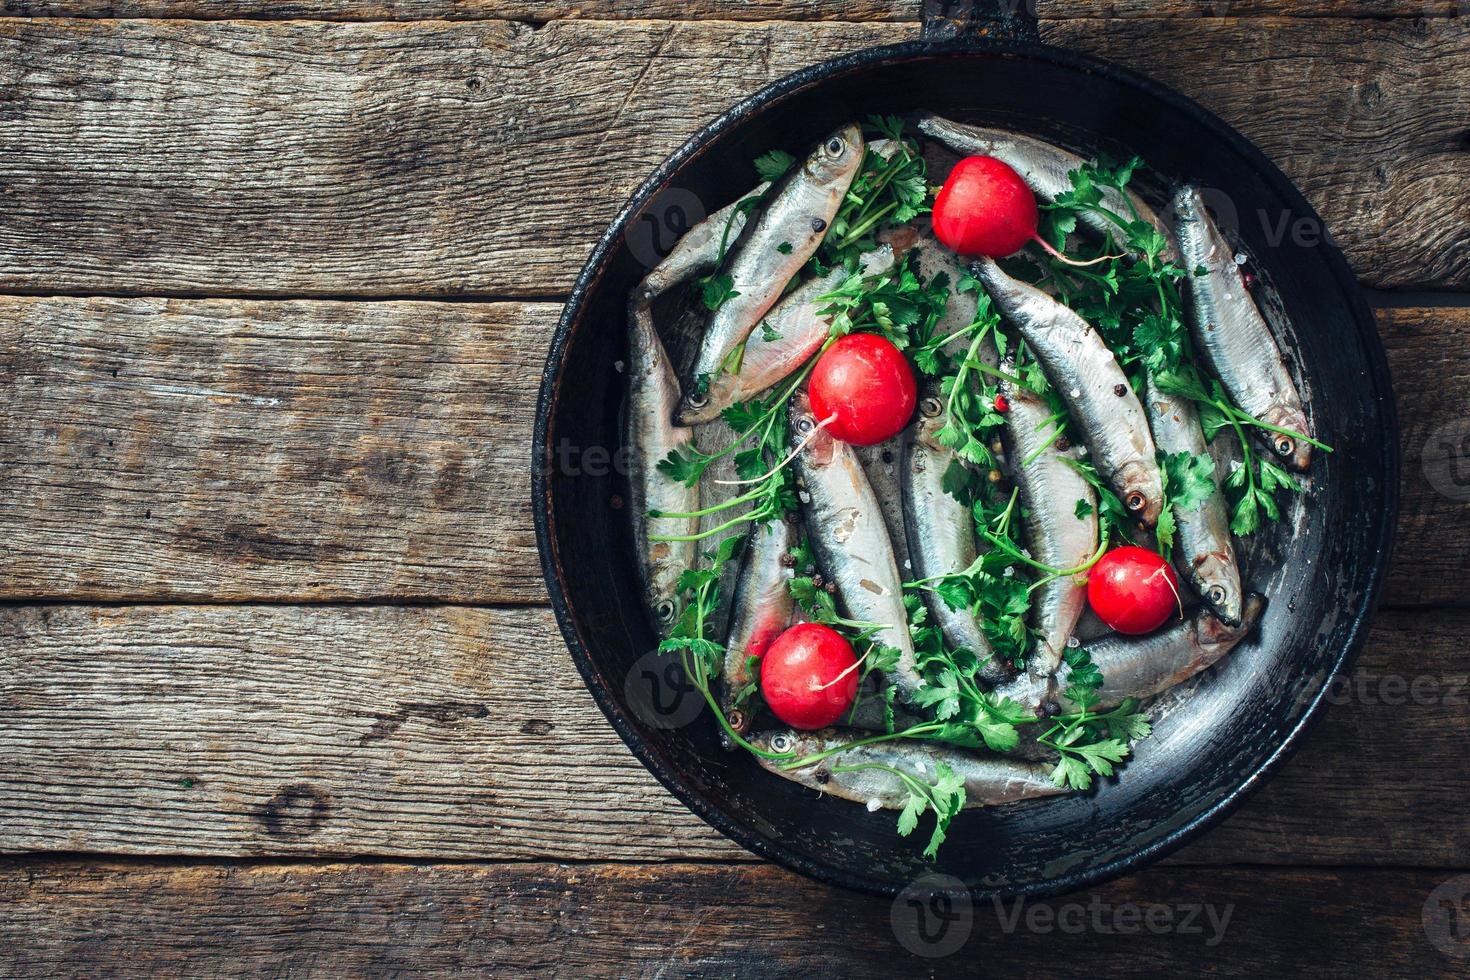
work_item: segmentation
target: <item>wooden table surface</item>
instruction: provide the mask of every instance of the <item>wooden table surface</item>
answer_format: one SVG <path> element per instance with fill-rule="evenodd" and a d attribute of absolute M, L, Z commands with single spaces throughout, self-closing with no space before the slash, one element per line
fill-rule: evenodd
<path fill-rule="evenodd" d="M 0 906 L 0 974 L 474 971 L 643 974 L 1168 973 L 1463 975 L 1470 969 L 1470 647 L 1470 459 L 1470 15 L 1470 4 L 1432 0 L 1041 0 L 1043 37 L 1138 68 L 1201 101 L 1259 144 L 1314 202 L 1373 298 L 1398 389 L 1405 463 L 1398 554 L 1367 650 L 1296 757 L 1219 828 L 1149 870 L 1061 900 L 968 910 L 966 946 L 952 959 L 916 957 L 901 905 L 822 887 L 755 859 L 691 816 L 626 751 L 580 684 L 545 604 L 529 510 L 529 444 L 536 385 L 560 303 L 594 240 L 645 173 L 715 112 L 789 71 L 829 56 L 918 34 L 919 0 L 290 0 L 2 0 L 0 23 Z"/>

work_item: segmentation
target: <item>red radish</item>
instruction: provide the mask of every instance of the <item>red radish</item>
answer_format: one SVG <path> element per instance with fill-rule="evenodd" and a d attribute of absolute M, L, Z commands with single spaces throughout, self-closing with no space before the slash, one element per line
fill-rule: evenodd
<path fill-rule="evenodd" d="M 849 642 L 829 626 L 812 623 L 803 623 L 787 628 L 766 651 L 760 663 L 760 683 L 762 694 L 771 711 L 783 722 L 797 729 L 812 730 L 826 727 L 838 721 L 855 700 L 859 681 L 858 661 Z"/>
<path fill-rule="evenodd" d="M 982 256 L 998 259 L 1014 254 L 1029 241 L 1034 241 L 1055 258 L 1072 265 L 1093 264 L 1066 258 L 1038 235 L 1038 210 L 1035 195 L 1016 171 L 1001 160 L 987 156 L 972 156 L 959 160 L 936 197 L 932 210 L 932 226 L 937 239 L 961 256 Z"/>
<path fill-rule="evenodd" d="M 1177 575 L 1171 565 L 1156 553 L 1137 546 L 1125 546 L 1111 549 L 1093 566 L 1088 579 L 1088 600 L 1093 610 L 1105 624 L 1121 633 L 1130 634 L 1148 633 L 1163 624 L 1177 608 L 1182 612 Z"/>
<path fill-rule="evenodd" d="M 912 369 L 903 354 L 889 341 L 875 334 L 859 333 L 840 338 L 823 353 L 813 368 L 807 385 L 813 414 L 835 438 L 857 445 L 869 445 L 884 441 L 902 430 L 912 416 L 917 398 L 917 387 Z"/>

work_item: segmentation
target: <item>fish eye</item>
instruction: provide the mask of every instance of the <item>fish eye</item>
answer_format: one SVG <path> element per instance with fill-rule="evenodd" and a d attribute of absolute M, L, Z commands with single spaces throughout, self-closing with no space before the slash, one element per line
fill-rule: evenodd
<path fill-rule="evenodd" d="M 798 434 L 805 435 L 810 433 L 814 427 L 814 421 L 812 417 L 807 415 L 802 415 L 797 418 L 795 424 L 795 428 Z"/>
<path fill-rule="evenodd" d="M 942 409 L 942 405 L 938 399 L 931 396 L 923 399 L 920 403 L 920 410 L 921 414 L 928 418 L 932 418 L 938 416 Z"/>
<path fill-rule="evenodd" d="M 1132 512 L 1140 511 L 1144 509 L 1147 503 L 1145 495 L 1142 492 L 1134 490 L 1126 495 L 1125 504 L 1128 510 Z"/>
<path fill-rule="evenodd" d="M 794 740 L 789 734 L 781 733 L 772 737 L 770 744 L 773 751 L 783 753 L 791 751 L 794 747 Z"/>
<path fill-rule="evenodd" d="M 743 733 L 746 728 L 746 718 L 743 712 L 738 709 L 731 709 L 727 715 L 727 722 L 734 731 L 738 733 Z"/>
<path fill-rule="evenodd" d="M 690 407 L 697 409 L 701 409 L 708 405 L 709 399 L 708 394 L 700 394 L 691 392 L 686 396 L 686 400 Z"/>
<path fill-rule="evenodd" d="M 1218 604 L 1222 603 L 1226 597 L 1225 589 L 1219 585 L 1211 586 L 1206 594 L 1211 603 Z"/>
<path fill-rule="evenodd" d="M 1275 450 L 1279 456 L 1288 457 L 1294 454 L 1294 441 L 1285 436 L 1278 436 L 1275 443 Z"/>
<path fill-rule="evenodd" d="M 825 149 L 828 154 L 832 156 L 837 156 L 841 154 L 845 148 L 846 144 L 840 137 L 833 136 L 829 138 L 825 145 Z"/>
<path fill-rule="evenodd" d="M 659 602 L 655 608 L 655 613 L 660 623 L 668 624 L 673 622 L 677 615 L 678 611 L 678 603 L 671 599 L 666 599 Z"/>

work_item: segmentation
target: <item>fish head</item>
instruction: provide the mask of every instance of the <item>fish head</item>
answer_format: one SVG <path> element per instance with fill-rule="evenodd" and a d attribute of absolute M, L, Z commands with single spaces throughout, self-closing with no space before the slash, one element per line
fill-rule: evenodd
<path fill-rule="evenodd" d="M 1282 433 L 1266 431 L 1265 435 L 1274 453 L 1286 467 L 1298 472 L 1304 472 L 1309 469 L 1312 456 L 1312 446 L 1304 440 Z M 1293 408 L 1285 408 L 1264 414 L 1263 421 L 1299 433 L 1309 432 L 1307 420 L 1302 412 Z"/>
<path fill-rule="evenodd" d="M 713 421 L 719 417 L 722 405 L 718 397 L 720 378 L 713 381 L 706 379 L 703 384 L 691 384 L 683 393 L 676 408 L 673 421 L 678 425 L 686 427 Z"/>
<path fill-rule="evenodd" d="M 1242 618 L 1243 598 L 1239 580 L 1239 574 L 1231 554 L 1212 551 L 1198 559 L 1194 565 L 1193 580 L 1203 584 L 1201 596 L 1218 618 L 1228 626 L 1234 627 L 1240 625 Z"/>
<path fill-rule="evenodd" d="M 1193 258 L 1192 263 L 1199 264 L 1209 252 L 1211 245 L 1211 223 L 1204 198 L 1200 188 L 1194 185 L 1185 185 L 1175 193 L 1166 212 L 1168 223 L 1172 228 L 1182 250 Z"/>
<path fill-rule="evenodd" d="M 1197 641 L 1200 648 L 1208 651 L 1223 646 L 1228 649 L 1253 629 L 1266 606 L 1266 598 L 1258 593 L 1251 593 L 1243 601 L 1239 622 L 1233 625 L 1225 622 L 1214 613 L 1203 613 L 1196 618 Z"/>
<path fill-rule="evenodd" d="M 1205 208 L 1203 198 L 1199 187 L 1191 184 L 1180 187 L 1171 200 L 1170 208 L 1179 222 L 1197 223 L 1205 216 Z"/>
<path fill-rule="evenodd" d="M 660 635 L 665 637 L 669 635 L 678 622 L 683 612 L 683 602 L 678 593 L 672 593 L 658 596 L 652 604 L 652 610 L 656 626 Z"/>
<path fill-rule="evenodd" d="M 680 399 L 674 418 L 675 423 L 685 427 L 716 421 L 725 408 L 740 400 L 739 377 L 728 372 L 721 371 L 702 386 L 691 386 Z"/>
<path fill-rule="evenodd" d="M 1162 491 L 1157 470 L 1148 467 L 1136 460 L 1132 460 L 1122 466 L 1115 476 L 1115 481 L 1120 493 L 1120 498 L 1127 512 L 1147 527 L 1155 527 L 1162 508 Z"/>
<path fill-rule="evenodd" d="M 835 130 L 822 140 L 806 161 L 805 168 L 810 176 L 820 183 L 839 181 L 854 174 L 862 162 L 865 146 L 860 127 L 854 123 L 849 123 Z"/>
<path fill-rule="evenodd" d="M 945 424 L 944 402 L 936 386 L 930 386 L 918 400 L 916 422 L 912 431 L 912 438 L 920 444 L 934 451 L 943 452 L 947 449 L 938 439 L 938 434 Z"/>
<path fill-rule="evenodd" d="M 808 395 L 804 389 L 793 394 L 788 411 L 788 423 L 791 442 L 802 447 L 799 452 L 804 456 L 806 465 L 824 466 L 832 461 L 835 449 L 833 437 L 821 425 L 811 407 Z"/>
<path fill-rule="evenodd" d="M 776 753 L 794 758 L 799 758 L 818 753 L 826 747 L 828 740 L 819 733 L 807 732 L 791 729 L 768 729 L 750 735 L 747 740 L 757 748 L 765 752 Z M 761 760 L 763 765 L 770 765 L 773 760 Z"/>

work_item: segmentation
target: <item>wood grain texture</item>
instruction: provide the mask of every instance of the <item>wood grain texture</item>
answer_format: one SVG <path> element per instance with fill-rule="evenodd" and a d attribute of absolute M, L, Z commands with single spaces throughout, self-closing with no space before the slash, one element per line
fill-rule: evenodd
<path fill-rule="evenodd" d="M 773 867 L 476 865 L 154 866 L 66 863 L 0 866 L 0 964 L 9 973 L 33 976 L 88 976 L 126 962 L 130 971 L 208 976 L 262 973 L 293 976 L 468 972 L 487 975 L 872 977 L 944 975 L 982 961 L 987 977 L 1082 970 L 1075 975 L 1154 978 L 1161 975 L 1457 977 L 1456 941 L 1433 945 L 1422 925 L 1423 910 L 1447 872 L 1223 869 L 1156 869 L 1065 898 L 1028 902 L 944 904 L 947 924 L 925 915 L 925 907 L 826 888 Z"/>
<path fill-rule="evenodd" d="M 60 607 L 0 609 L 0 758 L 0 850 L 80 850 L 143 854 L 390 854 L 456 857 L 665 860 L 675 857 L 732 857 L 741 853 L 664 792 L 617 738 L 582 686 L 546 611 L 383 607 Z"/>
<path fill-rule="evenodd" d="M 529 498 L 530 433 L 540 365 L 558 309 L 554 304 L 375 303 L 0 298 L 0 469 L 8 491 L 0 497 L 0 600 L 393 601 L 498 604 L 543 601 Z M 1399 397 L 1404 453 L 1401 533 L 1385 601 L 1399 605 L 1463 605 L 1470 560 L 1470 377 L 1470 309 L 1392 309 L 1378 313 Z M 1452 436 L 1458 463 L 1448 470 L 1440 444 Z"/>
<path fill-rule="evenodd" d="M 1463 0 L 1031 0 L 1042 17 L 1058 19 L 1103 18 L 1239 18 L 1250 17 L 1347 18 L 1360 17 L 1383 18 L 1456 17 L 1470 13 L 1470 4 Z"/>
<path fill-rule="evenodd" d="M 237 856 L 346 854 L 426 857 L 667 861 L 691 858 L 748 859 L 657 786 L 609 727 L 579 681 L 547 611 L 443 608 L 230 606 L 0 608 L 0 850 Z M 1187 863 L 1467 866 L 1470 861 L 1470 817 L 1463 806 L 1463 734 L 1470 721 L 1470 656 L 1463 645 L 1470 613 L 1442 614 L 1428 621 L 1404 613 L 1383 613 L 1355 678 L 1332 693 L 1335 704 L 1299 754 L 1232 819 L 1178 857 Z"/>
<path fill-rule="evenodd" d="M 651 167 L 717 111 L 796 67 L 858 48 L 914 36 L 914 24 L 553 21 L 542 28 L 507 22 L 386 24 L 11 20 L 0 21 L 0 62 L 16 68 L 0 88 L 0 290 L 32 292 L 329 296 L 549 296 L 565 291 L 593 241 Z M 1377 286 L 1470 287 L 1470 157 L 1464 137 L 1470 112 L 1470 18 L 1411 21 L 1175 19 L 1047 21 L 1046 39 L 1110 57 L 1175 85 L 1235 123 L 1295 179 L 1318 208 L 1364 281 Z"/>
<path fill-rule="evenodd" d="M 591 19 L 762 20 L 919 21 L 923 8 L 923 0 L 582 0 L 570 4 L 528 0 L 196 0 L 2 0 L 0 16 L 23 17 L 176 18 L 208 20 L 241 19 L 357 21 L 460 20 L 502 19 L 541 22 L 556 19 Z M 1025 0 L 1026 8 L 1042 19 L 1283 16 L 1288 17 L 1445 17 L 1470 13 L 1465 0 L 1168 0 Z"/>
<path fill-rule="evenodd" d="M 1254 141 L 1309 199 L 1363 282 L 1386 287 L 1470 286 L 1470 89 L 1457 80 L 1470 75 L 1470 18 L 1407 21 L 1175 19 L 1156 20 L 1078 21 L 1047 24 L 1043 38 L 1134 67 L 1198 101 Z"/>
<path fill-rule="evenodd" d="M 544 599 L 530 513 L 530 441 L 536 389 L 556 305 L 15 299 L 0 301 L 0 436 L 6 492 L 0 496 L 0 594 L 75 598 L 352 599 L 535 601 Z"/>
<path fill-rule="evenodd" d="M 503 19 L 542 22 L 559 19 L 643 19 L 760 21 L 764 20 L 918 21 L 923 0 L 575 0 L 569 4 L 543 0 L 45 0 L 0 0 L 0 16 L 29 17 L 59 17 L 231 19 L 357 21 L 469 20 Z M 1366 0 L 1371 5 L 1382 0 Z"/>
<path fill-rule="evenodd" d="M 507 22 L 386 24 L 16 21 L 0 21 L 0 62 L 16 69 L 0 91 L 0 289 L 84 292 L 542 296 L 565 291 L 594 241 L 639 179 L 720 107 L 803 64 L 901 36 L 904 28 L 880 25 L 554 22 L 542 28 Z"/>
<path fill-rule="evenodd" d="M 1402 453 L 1401 503 L 1393 563 L 1384 602 L 1400 604 L 1464 604 L 1470 596 L 1470 539 L 1470 500 L 1470 310 L 1458 308 L 1380 310 L 1376 315 L 1389 360 L 1399 411 Z"/>

